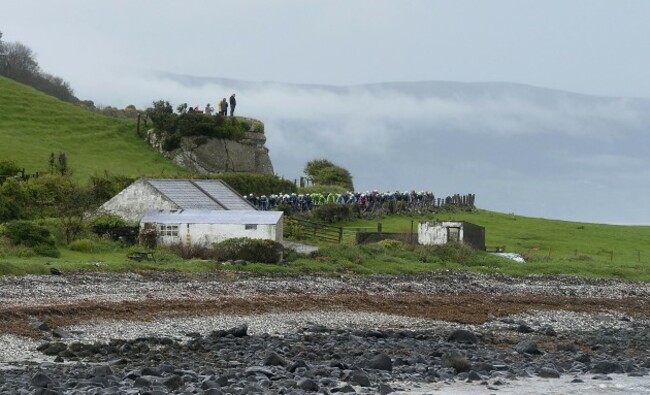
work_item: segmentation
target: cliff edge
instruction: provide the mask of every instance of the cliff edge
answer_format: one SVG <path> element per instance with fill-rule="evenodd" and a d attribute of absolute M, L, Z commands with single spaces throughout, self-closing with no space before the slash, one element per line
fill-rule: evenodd
<path fill-rule="evenodd" d="M 265 145 L 266 140 L 263 123 L 253 119 L 238 117 L 239 121 L 243 120 L 250 123 L 250 127 L 242 139 L 236 140 L 203 136 L 187 136 L 181 137 L 177 148 L 168 151 L 164 149 L 164 140 L 159 133 L 155 133 L 153 129 L 147 131 L 146 138 L 150 145 L 177 164 L 189 170 L 200 174 L 230 172 L 249 172 L 270 174 L 274 173 L 268 149 Z"/>

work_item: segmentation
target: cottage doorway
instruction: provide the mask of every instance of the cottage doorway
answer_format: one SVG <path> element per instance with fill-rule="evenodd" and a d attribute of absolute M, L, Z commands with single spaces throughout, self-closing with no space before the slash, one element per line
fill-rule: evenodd
<path fill-rule="evenodd" d="M 447 230 L 447 242 L 454 242 L 459 243 L 460 241 L 460 227 L 448 227 Z"/>

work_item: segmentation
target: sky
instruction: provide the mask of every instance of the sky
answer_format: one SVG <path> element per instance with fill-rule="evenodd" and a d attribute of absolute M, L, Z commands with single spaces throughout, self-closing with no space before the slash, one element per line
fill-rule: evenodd
<path fill-rule="evenodd" d="M 608 103 L 572 101 L 570 106 L 538 104 L 533 94 L 504 96 L 497 100 L 471 99 L 447 100 L 435 95 L 420 100 L 408 92 L 379 95 L 362 90 L 351 92 L 327 90 L 327 85 L 345 87 L 388 82 L 450 81 L 461 82 L 509 82 L 587 95 L 623 98 L 650 98 L 650 23 L 650 2 L 643 0 L 545 0 L 337 1 L 266 1 L 67 0 L 0 0 L 0 28 L 5 42 L 19 41 L 33 50 L 42 69 L 69 82 L 79 98 L 92 100 L 98 105 L 146 107 L 158 99 L 202 105 L 237 91 L 239 112 L 266 122 L 267 144 L 277 173 L 288 178 L 298 178 L 305 161 L 323 156 L 351 170 L 359 189 L 442 189 L 441 194 L 480 192 L 476 202 L 480 207 L 527 215 L 596 222 L 650 224 L 650 211 L 638 197 L 641 214 L 626 207 L 602 210 L 603 203 L 614 199 L 632 199 L 647 192 L 645 151 L 630 141 L 647 125 L 639 109 L 624 99 Z M 413 171 L 415 155 L 427 156 L 427 143 L 433 152 L 445 148 L 445 155 L 436 155 L 450 161 L 450 152 L 469 151 L 478 158 L 446 172 Z M 363 163 L 382 161 L 391 156 L 406 167 L 400 171 L 371 172 Z M 515 154 L 480 155 L 480 146 L 469 147 L 476 141 L 497 141 Z M 574 149 L 550 148 L 549 130 L 568 145 L 592 147 L 576 157 Z M 590 136 L 588 132 L 604 125 L 621 125 L 625 133 Z M 590 203 L 565 202 L 563 197 L 579 195 L 581 184 L 585 195 L 601 196 Z M 415 149 L 396 143 L 396 135 L 410 136 Z M 615 180 L 600 179 L 604 167 L 617 171 Z M 531 195 L 538 187 L 549 197 L 542 202 Z M 191 85 L 178 76 L 206 77 Z M 426 166 L 445 167 L 445 163 L 427 159 Z M 475 139 L 477 129 L 495 139 Z M 269 82 L 245 87 L 236 81 Z M 591 144 L 584 144 L 574 136 L 588 136 Z M 510 197 L 521 204 L 502 204 Z M 523 188 L 532 178 L 536 185 Z M 425 134 L 435 124 L 437 132 Z M 299 84 L 317 85 L 311 90 Z"/>

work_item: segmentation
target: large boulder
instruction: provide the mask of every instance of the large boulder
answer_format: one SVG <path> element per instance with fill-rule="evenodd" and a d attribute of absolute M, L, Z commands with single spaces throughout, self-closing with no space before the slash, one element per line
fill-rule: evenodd
<path fill-rule="evenodd" d="M 268 149 L 265 145 L 266 139 L 261 122 L 249 119 L 251 127 L 244 138 L 239 141 L 219 138 L 214 138 L 203 136 L 192 136 L 182 137 L 178 148 L 168 151 L 163 150 L 163 139 L 151 129 L 147 133 L 147 142 L 160 152 L 180 166 L 194 172 L 202 174 L 228 172 L 248 172 L 270 174 L 274 173 Z"/>

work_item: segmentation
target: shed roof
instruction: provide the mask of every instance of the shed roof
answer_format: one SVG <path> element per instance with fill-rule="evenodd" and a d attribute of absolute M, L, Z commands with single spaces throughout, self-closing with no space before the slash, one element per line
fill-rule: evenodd
<path fill-rule="evenodd" d="M 273 225 L 278 223 L 282 217 L 283 212 L 277 211 L 230 210 L 152 210 L 147 212 L 141 220 L 141 223 L 186 224 L 246 224 Z"/>
<path fill-rule="evenodd" d="M 193 209 L 212 210 L 257 210 L 249 202 L 221 180 L 198 180 L 176 179 L 146 179 L 144 180 L 170 200 L 177 204 L 181 208 L 187 210 Z"/>

